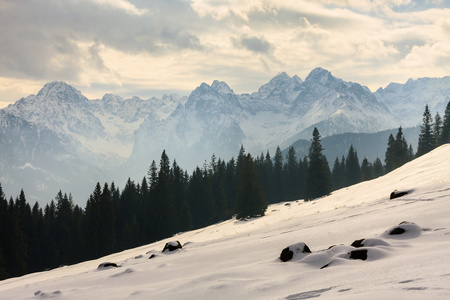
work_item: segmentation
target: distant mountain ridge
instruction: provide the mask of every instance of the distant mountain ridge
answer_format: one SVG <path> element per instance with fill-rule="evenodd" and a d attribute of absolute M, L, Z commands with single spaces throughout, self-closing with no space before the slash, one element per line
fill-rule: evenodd
<path fill-rule="evenodd" d="M 414 89 L 421 88 L 423 102 L 415 100 L 409 114 L 399 116 L 400 108 L 394 105 L 389 95 L 396 95 L 397 99 L 407 99 L 406 93 L 412 93 L 402 85 L 394 84 L 373 93 L 366 87 L 334 77 L 329 71 L 317 67 L 303 80 L 297 76 L 291 77 L 285 73 L 280 73 L 253 93 L 237 95 L 225 82 L 216 80 L 210 85 L 203 83 L 187 97 L 171 95 L 145 100 L 135 97 L 125 100 L 118 95 L 107 94 L 101 99 L 89 100 L 79 91 L 64 82 L 47 83 L 38 93 L 21 99 L 0 111 L 1 146 L 4 150 L 0 155 L 0 165 L 5 166 L 0 174 L 0 180 L 6 193 L 17 194 L 17 189 L 23 188 L 37 200 L 48 202 L 61 189 L 73 193 L 77 201 L 84 202 L 97 181 L 115 181 L 119 186 L 129 177 L 138 181 L 145 175 L 152 160 L 158 162 L 163 149 L 184 168 L 191 169 L 209 159 L 213 153 L 218 157 L 228 159 L 236 155 L 242 144 L 249 153 L 257 154 L 268 149 L 272 154 L 277 146 L 284 148 L 300 139 L 309 140 L 313 128 L 317 127 L 323 137 L 346 133 L 373 133 L 398 127 L 403 124 L 419 124 L 425 103 L 429 100 L 441 99 L 434 107 L 444 107 L 447 95 L 436 96 L 441 91 L 445 92 L 438 79 L 430 81 L 422 80 L 408 81 L 407 85 Z M 425 89 L 427 82 L 434 83 Z M 448 79 L 443 77 L 444 86 Z M 427 89 L 430 96 L 426 98 Z"/>
<path fill-rule="evenodd" d="M 388 106 L 390 110 L 398 119 L 404 127 L 414 126 L 421 123 L 425 105 L 428 103 L 433 119 L 437 111 L 442 115 L 448 102 L 450 101 L 450 75 L 442 78 L 420 78 L 416 80 L 410 79 L 404 84 L 391 83 L 385 88 L 378 89 L 374 94 L 378 100 Z"/>

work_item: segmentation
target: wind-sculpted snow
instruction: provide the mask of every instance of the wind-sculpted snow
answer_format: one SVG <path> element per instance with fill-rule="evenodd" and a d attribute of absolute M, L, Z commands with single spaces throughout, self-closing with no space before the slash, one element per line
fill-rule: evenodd
<path fill-rule="evenodd" d="M 190 232 L 180 233 L 173 237 L 140 247 L 79 264 L 5 280 L 0 282 L 0 299 L 30 299 L 41 298 L 80 299 L 302 299 L 318 298 L 323 299 L 448 299 L 450 295 L 450 218 L 450 144 L 446 144 L 382 177 L 333 192 L 330 196 L 306 202 L 301 200 L 269 206 L 265 216 L 244 221 L 233 219 Z M 293 261 L 283 262 L 279 259 L 280 253 L 287 245 L 293 245 L 299 255 Z M 172 252 L 161 252 L 165 243 L 179 240 L 183 248 Z M 412 191 L 404 197 L 389 199 L 390 193 L 395 189 Z M 100 263 L 113 263 L 118 266 L 98 269 Z M 305 251 L 306 244 L 311 253 Z"/>

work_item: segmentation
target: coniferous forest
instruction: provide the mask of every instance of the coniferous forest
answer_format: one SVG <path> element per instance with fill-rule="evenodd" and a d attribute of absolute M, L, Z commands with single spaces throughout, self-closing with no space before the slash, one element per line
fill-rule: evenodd
<path fill-rule="evenodd" d="M 351 145 L 346 157 L 336 158 L 331 171 L 327 159 L 323 154 L 319 130 L 314 129 L 308 156 L 297 158 L 294 147 L 290 147 L 285 158 L 278 147 L 273 157 L 267 152 L 255 157 L 245 153 L 245 148 L 241 148 L 236 158 L 225 161 L 212 155 L 211 160 L 196 168 L 190 175 L 177 164 L 176 160 L 171 161 L 164 150 L 158 164 L 153 160 L 146 177 L 139 182 L 128 180 L 122 190 L 113 183 L 96 184 L 84 208 L 75 205 L 71 195 L 59 191 L 53 200 L 42 209 L 36 202 L 32 207 L 27 201 L 23 189 L 17 197 L 7 200 L 0 185 L 0 279 L 18 276 L 100 257 L 109 254 L 166 238 L 178 232 L 201 228 L 232 217 L 239 219 L 263 216 L 268 204 L 299 199 L 311 200 L 328 194 L 333 190 L 378 177 L 429 151 L 442 144 L 450 142 L 450 101 L 442 119 L 438 113 L 433 120 L 427 105 L 424 112 L 417 153 L 407 143 L 400 127 L 396 136 L 389 136 L 384 163 L 378 157 L 373 163 L 364 158 L 360 164 L 357 151 Z"/>

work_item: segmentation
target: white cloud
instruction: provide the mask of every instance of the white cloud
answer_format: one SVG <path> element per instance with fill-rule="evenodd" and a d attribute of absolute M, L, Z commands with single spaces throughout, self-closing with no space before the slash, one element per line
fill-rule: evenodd
<path fill-rule="evenodd" d="M 18 84 L 12 86 L 27 85 L 32 81 L 34 86 L 51 80 L 65 80 L 83 90 L 83 86 L 92 90 L 94 86 L 120 87 L 133 86 L 141 90 L 165 89 L 192 90 L 202 82 L 211 82 L 215 79 L 226 80 L 236 92 L 252 92 L 280 71 L 305 77 L 311 69 L 319 66 L 329 69 L 334 75 L 374 87 L 387 85 L 392 79 L 418 77 L 435 72 L 439 76 L 450 68 L 446 52 L 450 44 L 450 10 L 438 3 L 409 1 L 365 0 L 298 0 L 253 0 L 249 1 L 229 0 L 157 0 L 150 2 L 133 0 L 75 0 L 69 1 L 49 0 L 38 4 L 31 0 L 1 2 L 0 11 L 0 76 Z M 0 87 L 0 101 L 19 99 L 10 97 L 14 94 L 10 87 Z M 24 92 L 17 89 L 15 94 L 25 96 Z M 426 69 L 417 67 L 426 64 Z"/>
<path fill-rule="evenodd" d="M 134 15 L 141 16 L 149 12 L 149 10 L 144 8 L 142 9 L 136 7 L 136 6 L 129 2 L 125 0 L 88 0 L 99 4 L 108 6 L 125 11 L 126 13 Z"/>

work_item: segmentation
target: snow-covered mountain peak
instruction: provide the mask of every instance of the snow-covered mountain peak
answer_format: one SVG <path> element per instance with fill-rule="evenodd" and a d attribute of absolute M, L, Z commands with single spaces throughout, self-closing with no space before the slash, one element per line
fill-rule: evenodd
<path fill-rule="evenodd" d="M 374 93 L 378 100 L 388 106 L 391 112 L 397 116 L 403 126 L 416 126 L 421 122 L 425 104 L 428 104 L 429 108 L 433 115 L 437 112 L 443 112 L 448 101 L 450 101 L 450 76 L 440 78 L 429 78 L 409 79 L 405 84 L 391 83 L 384 89 L 381 88 Z"/>
<path fill-rule="evenodd" d="M 298 84 L 304 83 L 303 82 L 303 81 L 299 76 L 295 75 L 292 77 L 292 81 Z"/>
<path fill-rule="evenodd" d="M 290 91 L 296 90 L 302 83 L 302 81 L 297 75 L 292 78 L 283 71 L 273 78 L 267 83 L 260 87 L 256 94 L 255 92 L 253 96 L 263 99 L 270 98 L 280 98 L 280 95 L 287 93 Z"/>
<path fill-rule="evenodd" d="M 124 100 L 123 98 L 117 95 L 108 93 L 102 97 L 102 102 L 108 103 L 111 102 L 123 102 Z"/>
<path fill-rule="evenodd" d="M 306 83 L 315 82 L 319 83 L 322 85 L 324 85 L 331 80 L 336 80 L 336 78 L 330 74 L 332 73 L 322 68 L 318 67 L 318 68 L 313 69 L 306 78 L 305 81 Z"/>
<path fill-rule="evenodd" d="M 61 101 L 68 102 L 83 102 L 87 100 L 81 93 L 81 92 L 74 88 L 70 85 L 64 82 L 58 81 L 45 84 L 43 88 L 40 90 L 36 96 L 37 99 L 45 99 L 46 101 L 51 100 Z"/>
<path fill-rule="evenodd" d="M 278 85 L 282 83 L 290 81 L 291 77 L 284 72 L 282 72 L 278 74 L 268 82 L 270 83 Z"/>
<path fill-rule="evenodd" d="M 234 94 L 234 91 L 230 88 L 226 82 L 222 81 L 214 80 L 213 84 L 212 82 L 211 88 L 221 94 Z"/>

